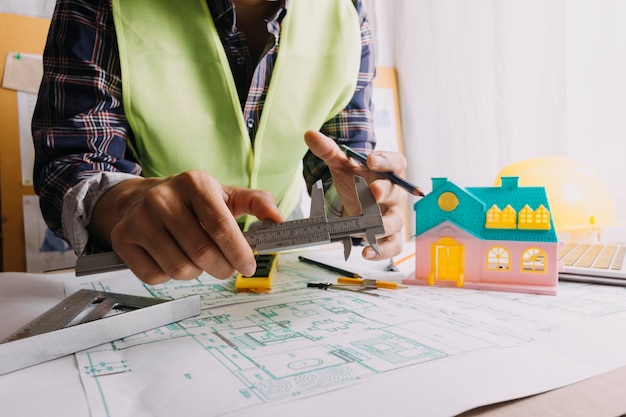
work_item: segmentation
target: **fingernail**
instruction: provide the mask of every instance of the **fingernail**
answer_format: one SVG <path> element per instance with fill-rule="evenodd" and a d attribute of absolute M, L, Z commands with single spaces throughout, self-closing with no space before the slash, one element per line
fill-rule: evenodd
<path fill-rule="evenodd" d="M 371 250 L 366 250 L 364 255 L 365 259 L 371 259 L 375 257 L 376 255 L 375 251 Z"/>

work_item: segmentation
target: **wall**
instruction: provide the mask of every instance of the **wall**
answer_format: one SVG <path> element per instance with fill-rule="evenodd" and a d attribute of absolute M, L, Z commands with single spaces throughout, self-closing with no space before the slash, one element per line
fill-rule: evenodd
<path fill-rule="evenodd" d="M 377 31 L 379 61 L 398 68 L 405 151 L 410 164 L 407 175 L 410 179 L 427 187 L 432 176 L 445 176 L 465 186 L 485 185 L 491 182 L 504 165 L 524 159 L 542 156 L 566 156 L 586 164 L 595 171 L 611 192 L 617 208 L 617 220 L 626 221 L 626 191 L 621 183 L 626 176 L 622 138 L 626 136 L 626 54 L 626 2 L 619 0 L 519 0 L 499 1 L 475 0 L 366 0 Z M 617 234 L 614 239 L 626 240 Z"/>

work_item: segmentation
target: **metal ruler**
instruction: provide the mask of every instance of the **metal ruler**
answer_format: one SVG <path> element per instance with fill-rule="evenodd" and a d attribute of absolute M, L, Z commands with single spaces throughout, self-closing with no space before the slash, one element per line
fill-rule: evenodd
<path fill-rule="evenodd" d="M 354 180 L 357 197 L 361 206 L 361 214 L 356 216 L 342 217 L 327 217 L 324 194 L 321 180 L 314 184 L 311 194 L 310 218 L 287 221 L 279 223 L 269 222 L 262 222 L 252 225 L 250 230 L 243 234 L 253 250 L 262 253 L 329 243 L 336 241 L 342 241 L 344 246 L 344 258 L 348 259 L 352 246 L 351 236 L 365 234 L 368 241 L 374 250 L 379 253 L 376 237 L 385 233 L 380 208 L 371 193 L 365 179 L 355 175 Z M 79 257 L 76 264 L 76 275 L 80 276 L 122 269 L 128 267 L 113 251 L 99 254 L 87 255 Z"/>
<path fill-rule="evenodd" d="M 119 339 L 193 316 L 200 313 L 200 296 L 196 295 L 176 300 L 167 300 L 99 291 L 82 289 L 67 298 L 11 335 L 0 344 L 0 375 L 40 363 Z M 119 314 L 106 316 L 115 309 Z"/>
<path fill-rule="evenodd" d="M 92 254 L 78 257 L 76 263 L 75 270 L 76 276 L 81 276 L 99 273 L 111 272 L 128 268 L 125 262 L 120 259 L 115 252 L 104 252 L 100 253 Z"/>

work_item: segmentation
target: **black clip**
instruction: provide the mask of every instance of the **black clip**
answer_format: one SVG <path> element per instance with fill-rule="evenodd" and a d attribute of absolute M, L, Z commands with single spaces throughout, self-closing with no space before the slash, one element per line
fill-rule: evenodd
<path fill-rule="evenodd" d="M 334 284 L 329 283 L 325 283 L 321 282 L 323 283 L 307 283 L 307 287 L 310 288 L 316 288 L 326 290 L 327 290 Z"/>
<path fill-rule="evenodd" d="M 340 290 L 353 292 L 370 295 L 378 297 L 380 295 L 376 293 L 369 292 L 369 290 L 376 289 L 376 287 L 361 287 L 347 286 L 349 285 L 344 286 L 330 283 L 326 282 L 322 282 L 320 283 L 307 283 L 307 288 L 316 288 L 326 290 L 331 289 L 336 290 Z"/>

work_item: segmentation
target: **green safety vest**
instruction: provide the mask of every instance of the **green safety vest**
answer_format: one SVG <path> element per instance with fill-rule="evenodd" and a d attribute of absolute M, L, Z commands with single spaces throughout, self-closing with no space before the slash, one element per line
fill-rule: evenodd
<path fill-rule="evenodd" d="M 300 195 L 301 161 L 307 150 L 302 134 L 309 129 L 319 130 L 323 123 L 339 113 L 349 102 L 354 93 L 360 66 L 361 46 L 359 20 L 352 0 L 290 0 L 288 12 L 282 23 L 279 51 L 255 139 L 254 151 L 245 125 L 235 85 L 226 55 L 205 0 L 113 0 L 113 12 L 120 56 L 125 112 L 136 139 L 128 145 L 143 169 L 143 175 L 164 177 L 192 169 L 204 170 L 224 184 L 267 190 L 271 192 L 285 216 L 296 207 Z"/>

